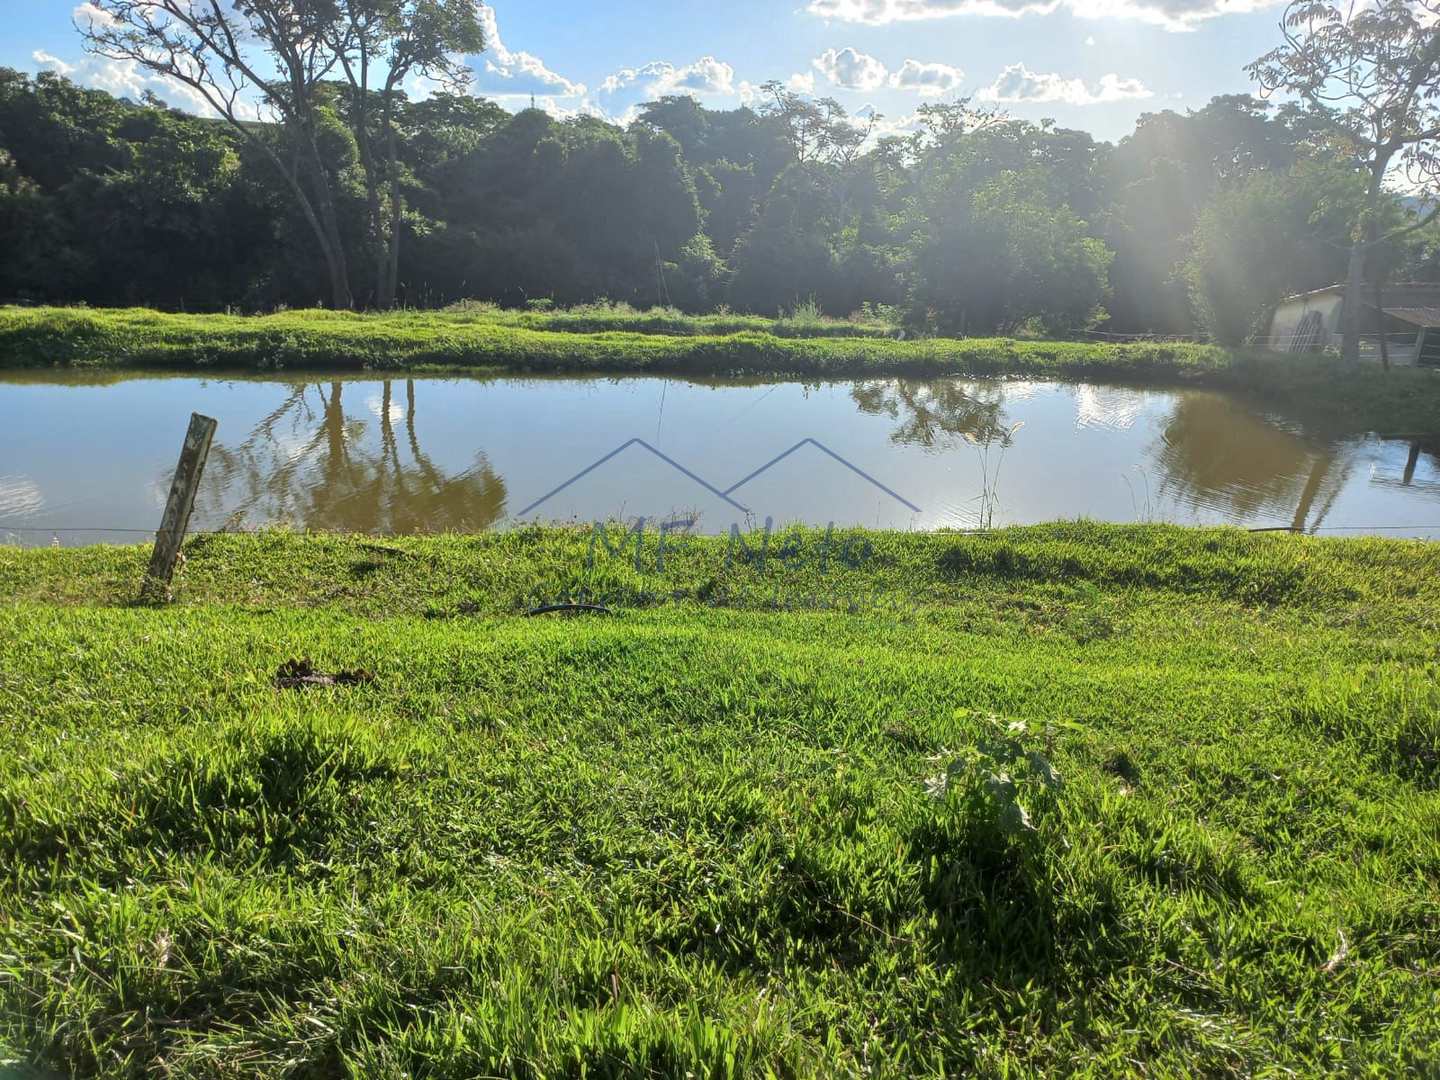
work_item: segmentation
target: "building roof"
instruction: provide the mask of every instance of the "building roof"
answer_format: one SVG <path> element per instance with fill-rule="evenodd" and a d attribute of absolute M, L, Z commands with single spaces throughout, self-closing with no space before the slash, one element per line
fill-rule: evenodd
<path fill-rule="evenodd" d="M 1440 308 L 1440 283 L 1396 283 L 1382 285 L 1382 297 L 1386 311 L 1390 312 L 1399 309 Z M 1367 302 L 1373 299 L 1373 293 L 1369 287 L 1365 290 Z"/>
<path fill-rule="evenodd" d="M 1386 303 L 1384 310 L 1385 314 L 1401 321 L 1421 328 L 1440 327 L 1440 306 L 1393 307 Z"/>
<path fill-rule="evenodd" d="M 1382 286 L 1382 297 L 1385 314 L 1415 326 L 1426 327 L 1440 326 L 1440 283 L 1395 283 Z M 1343 282 L 1292 296 L 1280 301 L 1282 305 L 1328 294 L 1343 293 L 1346 287 Z M 1373 292 L 1367 287 L 1362 300 L 1365 307 L 1374 309 Z"/>
<path fill-rule="evenodd" d="M 1282 299 L 1280 303 L 1285 304 L 1337 291 L 1343 292 L 1346 286 L 1342 283 L 1327 286 L 1288 296 Z"/>

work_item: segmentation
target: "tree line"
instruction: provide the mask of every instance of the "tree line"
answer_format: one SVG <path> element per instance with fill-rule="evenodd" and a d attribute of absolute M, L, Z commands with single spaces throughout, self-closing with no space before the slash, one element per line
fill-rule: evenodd
<path fill-rule="evenodd" d="M 236 96 L 261 78 L 238 55 L 219 65 L 231 81 L 174 68 L 211 100 L 218 119 L 177 111 L 152 95 L 130 102 L 57 76 L 0 69 L 0 300 L 259 312 L 285 306 L 432 307 L 472 298 L 514 305 L 613 300 L 702 312 L 722 307 L 771 315 L 808 303 L 836 317 L 867 309 L 928 332 L 952 334 L 1108 332 L 1207 336 L 1231 344 L 1259 335 L 1281 296 L 1337 282 L 1440 279 L 1440 235 L 1405 192 L 1380 182 L 1403 143 L 1336 149 L 1344 110 L 1296 82 L 1313 74 L 1305 31 L 1255 65 L 1262 88 L 1297 91 L 1280 107 L 1250 95 L 1219 96 L 1198 110 L 1147 112 L 1115 146 L 1049 122 L 1029 123 L 964 101 L 920 106 L 914 132 L 876 137 L 877 117 L 851 117 L 835 100 L 806 98 L 771 82 L 754 105 L 722 111 L 676 95 L 646 103 L 625 128 L 589 115 L 559 120 L 534 107 L 515 114 L 466 92 L 454 50 L 484 48 L 463 6 L 430 0 L 398 19 L 398 1 L 343 4 L 344 18 L 270 42 L 281 77 L 265 84 L 266 119 L 245 119 Z M 106 55 L 144 58 L 144 44 L 107 24 Z M 1433 77 L 1440 33 L 1419 38 L 1424 62 L 1405 78 Z M 401 85 L 418 71 L 449 87 L 413 100 Z"/>

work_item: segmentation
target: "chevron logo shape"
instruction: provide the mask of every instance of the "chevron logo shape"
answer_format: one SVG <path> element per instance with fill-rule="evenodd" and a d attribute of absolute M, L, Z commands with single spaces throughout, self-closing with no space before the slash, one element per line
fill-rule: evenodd
<path fill-rule="evenodd" d="M 518 512 L 516 517 L 523 517 L 632 446 L 638 446 L 648 452 L 743 514 L 750 514 L 750 509 L 732 497 L 733 493 L 807 445 L 813 446 L 913 512 L 922 512 L 919 507 L 813 437 L 806 437 L 747 475 L 723 490 L 637 436 L 626 441 Z"/>

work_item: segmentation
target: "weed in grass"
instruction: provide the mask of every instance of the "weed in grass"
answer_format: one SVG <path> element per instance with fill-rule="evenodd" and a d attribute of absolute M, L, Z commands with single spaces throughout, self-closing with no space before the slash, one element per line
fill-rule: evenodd
<path fill-rule="evenodd" d="M 977 434 L 968 430 L 962 433 L 965 440 L 976 449 L 981 473 L 981 492 L 975 499 L 979 504 L 979 527 L 988 530 L 994 527 L 995 515 L 999 507 L 999 476 L 1006 452 L 1013 441 L 1015 435 L 1025 424 L 1021 420 L 1006 428 Z M 993 464 L 991 460 L 992 446 L 997 444 Z"/>

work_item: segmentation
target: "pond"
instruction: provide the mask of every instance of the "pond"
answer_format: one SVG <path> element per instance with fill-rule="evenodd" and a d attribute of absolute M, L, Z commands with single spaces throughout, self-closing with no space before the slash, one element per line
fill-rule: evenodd
<path fill-rule="evenodd" d="M 1078 518 L 1297 528 L 1328 533 L 1440 537 L 1440 446 L 1372 436 L 1328 440 L 1217 392 L 1092 384 L 952 379 L 766 383 L 668 378 L 279 376 L 202 378 L 154 375 L 60 376 L 49 373 L 0 375 L 0 541 L 21 544 L 138 542 L 156 527 L 190 411 L 217 417 L 220 424 L 192 521 L 194 531 L 285 523 L 296 528 L 391 533 L 474 531 L 527 521 L 680 520 L 705 533 L 796 522 L 909 529 L 963 528 Z"/>

